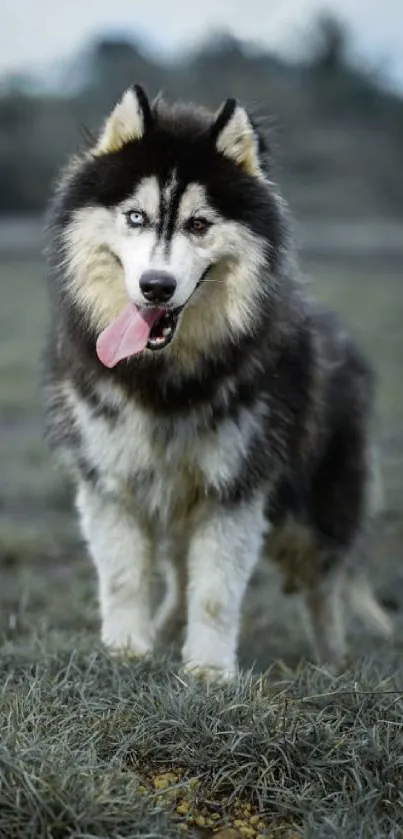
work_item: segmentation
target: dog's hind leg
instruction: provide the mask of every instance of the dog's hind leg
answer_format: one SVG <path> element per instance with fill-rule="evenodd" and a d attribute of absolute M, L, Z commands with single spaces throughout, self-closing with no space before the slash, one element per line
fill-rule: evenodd
<path fill-rule="evenodd" d="M 309 633 L 318 661 L 328 663 L 343 659 L 346 651 L 344 617 L 343 613 L 344 597 L 343 583 L 344 573 L 343 558 L 338 551 L 334 551 L 322 545 L 318 536 L 310 527 L 289 516 L 269 533 L 266 545 L 267 556 L 274 560 L 279 566 L 284 578 L 284 591 L 288 594 L 299 592 L 302 596 L 308 619 Z"/>
<path fill-rule="evenodd" d="M 377 604 L 365 579 L 365 570 L 367 565 L 366 548 L 371 523 L 380 502 L 373 449 L 369 431 L 370 391 L 365 370 L 353 351 L 337 372 L 337 400 L 327 441 L 312 475 L 306 513 L 318 554 L 314 579 L 318 580 L 313 590 L 308 590 L 306 599 L 317 639 L 317 646 L 322 654 L 333 659 L 344 654 L 344 633 L 342 629 L 342 600 L 383 629 L 387 629 L 388 621 Z"/>
<path fill-rule="evenodd" d="M 340 572 L 330 574 L 328 578 L 315 580 L 305 589 L 304 596 L 312 638 L 313 645 L 318 661 L 324 664 L 336 664 L 344 659 L 346 652 L 346 635 L 345 631 L 343 577 Z"/>
<path fill-rule="evenodd" d="M 375 595 L 365 574 L 363 571 L 358 570 L 349 574 L 346 579 L 346 596 L 352 611 L 367 625 L 386 638 L 390 637 L 393 633 L 393 626 L 391 620 L 377 600 Z"/>
<path fill-rule="evenodd" d="M 344 658 L 346 653 L 345 632 L 345 612 L 354 613 L 369 627 L 385 638 L 389 638 L 393 633 L 393 626 L 388 616 L 375 597 L 364 570 L 347 569 L 342 568 L 339 572 L 316 582 L 305 590 L 305 600 L 312 632 L 314 648 L 319 661 L 323 663 L 336 663 Z"/>
<path fill-rule="evenodd" d="M 166 539 L 158 547 L 157 559 L 159 572 L 162 578 L 164 589 L 163 597 L 158 606 L 153 621 L 154 633 L 166 642 L 176 641 L 183 631 L 186 623 L 186 546 L 180 538 L 173 543 L 173 539 Z"/>

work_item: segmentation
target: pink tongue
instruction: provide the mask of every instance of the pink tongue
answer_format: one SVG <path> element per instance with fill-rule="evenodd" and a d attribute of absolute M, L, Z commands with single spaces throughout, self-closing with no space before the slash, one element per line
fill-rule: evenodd
<path fill-rule="evenodd" d="M 99 334 L 96 346 L 96 350 L 98 357 L 105 367 L 112 368 L 120 361 L 138 353 L 146 347 L 151 329 L 155 321 L 163 314 L 163 310 L 156 308 L 146 308 L 142 310 L 136 307 L 133 303 L 129 303 L 117 318 Z"/>

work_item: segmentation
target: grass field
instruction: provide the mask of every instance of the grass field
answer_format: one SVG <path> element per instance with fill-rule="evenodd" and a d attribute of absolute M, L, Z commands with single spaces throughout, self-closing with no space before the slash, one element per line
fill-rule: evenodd
<path fill-rule="evenodd" d="M 352 663 L 338 679 L 304 661 L 309 652 L 297 603 L 282 596 L 275 570 L 265 565 L 258 572 L 248 594 L 240 655 L 245 668 L 255 665 L 254 675 L 229 688 L 186 684 L 177 676 L 177 650 L 163 651 L 153 662 L 134 664 L 112 662 L 99 646 L 94 572 L 80 545 L 68 487 L 52 465 L 41 437 L 41 412 L 38 388 L 39 356 L 47 317 L 40 259 L 0 261 L 0 580 L 1 681 L 0 728 L 0 839 L 65 839 L 136 837 L 216 836 L 220 839 L 307 837 L 311 839 L 403 836 L 403 606 L 403 385 L 403 279 L 400 267 L 320 265 L 306 269 L 316 295 L 336 306 L 370 353 L 379 373 L 379 423 L 386 491 L 385 509 L 372 557 L 375 583 L 396 624 L 396 637 L 390 645 L 366 633 L 360 625 L 351 625 Z"/>

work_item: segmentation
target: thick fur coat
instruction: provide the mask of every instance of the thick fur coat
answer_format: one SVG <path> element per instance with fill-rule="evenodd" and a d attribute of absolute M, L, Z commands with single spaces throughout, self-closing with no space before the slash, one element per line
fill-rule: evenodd
<path fill-rule="evenodd" d="M 372 595 L 358 556 L 374 507 L 372 424 L 373 377 L 366 360 L 333 314 L 320 309 L 308 298 L 296 268 L 287 209 L 271 180 L 270 159 L 264 140 L 243 106 L 229 99 L 216 115 L 182 104 L 171 106 L 160 100 L 150 105 L 141 87 L 128 90 L 108 119 L 94 147 L 75 158 L 62 175 L 49 209 L 47 229 L 51 328 L 45 354 L 47 438 L 75 478 L 81 528 L 98 573 L 103 642 L 114 652 L 147 655 L 176 610 L 187 611 L 182 661 L 188 670 L 227 677 L 235 672 L 242 599 L 264 547 L 284 571 L 288 590 L 301 590 L 308 609 L 316 651 L 322 660 L 338 660 L 345 652 L 342 604 L 347 590 L 354 593 L 355 604 L 386 633 L 391 627 Z M 127 312 L 132 335 L 140 343 L 140 319 L 146 335 L 139 351 L 123 355 L 124 335 L 119 333 L 122 312 Z M 151 582 L 156 567 L 165 574 L 166 594 L 155 614 L 152 609 Z"/>

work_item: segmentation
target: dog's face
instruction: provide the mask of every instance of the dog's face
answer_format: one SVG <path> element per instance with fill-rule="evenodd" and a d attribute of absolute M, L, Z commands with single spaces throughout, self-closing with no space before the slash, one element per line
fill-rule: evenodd
<path fill-rule="evenodd" d="M 194 329 L 197 333 L 195 310 L 200 299 L 199 316 L 204 318 L 206 335 L 217 318 L 216 307 L 222 309 L 218 319 L 226 318 L 231 328 L 237 329 L 258 303 L 260 289 L 257 276 L 277 245 L 280 224 L 277 205 L 265 177 L 258 136 L 245 110 L 233 100 L 228 100 L 215 118 L 186 109 L 169 109 L 156 105 L 152 108 L 139 87 L 128 90 L 108 119 L 96 146 L 71 180 L 69 193 L 70 209 L 64 231 L 64 240 L 71 285 L 77 304 L 87 312 L 95 328 L 106 334 L 111 364 L 145 349 L 163 350 L 175 335 L 185 310 L 193 310 Z M 126 342 L 117 353 L 116 346 L 126 329 Z M 117 321 L 115 332 L 107 329 Z"/>
<path fill-rule="evenodd" d="M 162 181 L 155 175 L 143 176 L 135 186 L 130 196 L 109 211 L 105 227 L 105 241 L 122 263 L 126 288 L 130 298 L 138 307 L 150 303 L 163 304 L 172 309 L 184 306 L 202 280 L 208 270 L 226 257 L 238 257 L 244 243 L 240 239 L 240 233 L 231 221 L 221 216 L 214 206 L 204 185 L 194 182 L 183 182 L 173 168 Z"/>

